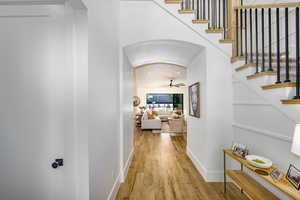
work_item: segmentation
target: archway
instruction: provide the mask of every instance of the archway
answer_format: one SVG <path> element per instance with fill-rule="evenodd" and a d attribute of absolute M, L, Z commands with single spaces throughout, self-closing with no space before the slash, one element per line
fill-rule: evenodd
<path fill-rule="evenodd" d="M 201 97 L 201 102 L 205 103 L 205 87 L 206 77 L 205 48 L 199 45 L 184 41 L 172 40 L 153 40 L 149 41 L 144 41 L 123 47 L 122 51 L 123 57 L 121 60 L 122 62 L 120 66 L 120 124 L 120 153 L 121 157 L 120 161 L 121 175 L 121 180 L 124 180 L 133 154 L 133 115 L 132 98 L 135 94 L 134 87 L 134 73 L 133 75 L 134 68 L 145 65 L 152 64 L 165 64 L 185 67 L 187 70 L 187 85 L 190 85 L 195 82 L 199 82 L 203 83 L 203 87 L 201 87 L 201 93 L 204 93 Z M 204 124 L 198 121 L 205 121 L 204 117 L 200 119 L 194 119 L 188 120 L 188 128 L 191 134 L 195 134 L 195 129 L 199 128 L 197 124 L 203 125 Z"/>

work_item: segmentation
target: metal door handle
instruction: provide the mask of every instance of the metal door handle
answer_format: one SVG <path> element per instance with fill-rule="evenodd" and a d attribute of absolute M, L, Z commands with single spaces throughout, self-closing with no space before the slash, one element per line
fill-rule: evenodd
<path fill-rule="evenodd" d="M 62 159 L 55 159 L 55 162 L 52 163 L 52 168 L 57 169 L 59 167 L 63 166 L 64 164 L 64 160 Z"/>

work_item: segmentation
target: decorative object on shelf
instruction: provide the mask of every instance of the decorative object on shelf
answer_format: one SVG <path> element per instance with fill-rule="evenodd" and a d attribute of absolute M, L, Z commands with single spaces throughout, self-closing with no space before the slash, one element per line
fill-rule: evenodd
<path fill-rule="evenodd" d="M 299 156 L 300 156 L 300 124 L 297 124 L 295 128 L 293 142 L 291 150 L 291 152 Z"/>
<path fill-rule="evenodd" d="M 138 96 L 134 96 L 133 99 L 133 106 L 135 107 L 139 106 L 141 102 L 139 97 Z"/>
<path fill-rule="evenodd" d="M 283 175 L 279 169 L 274 169 L 271 173 L 270 175 L 273 179 L 275 181 L 279 181 L 283 176 Z"/>
<path fill-rule="evenodd" d="M 246 145 L 237 143 L 233 143 L 232 148 L 234 154 L 242 158 L 246 158 L 244 157 L 246 156 L 250 153 L 249 152 Z"/>
<path fill-rule="evenodd" d="M 272 165 L 273 164 L 272 161 L 266 158 L 260 156 L 254 155 L 249 155 L 245 157 L 247 161 L 249 164 L 258 168 L 264 168 L 262 169 L 270 168 Z"/>
<path fill-rule="evenodd" d="M 288 171 L 286 175 L 286 179 L 289 180 L 289 181 L 298 191 L 300 188 L 300 170 L 295 167 L 295 166 L 291 164 L 289 167 Z"/>
<path fill-rule="evenodd" d="M 200 83 L 198 82 L 190 86 L 189 87 L 189 115 L 198 118 L 200 118 Z"/>

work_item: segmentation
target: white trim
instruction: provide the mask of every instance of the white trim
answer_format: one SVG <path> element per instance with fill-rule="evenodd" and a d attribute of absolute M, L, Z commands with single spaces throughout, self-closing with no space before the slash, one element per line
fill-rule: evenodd
<path fill-rule="evenodd" d="M 273 106 L 269 103 L 261 102 L 250 102 L 244 101 L 246 102 L 240 101 L 236 101 L 238 102 L 234 102 L 233 105 L 253 105 L 268 106 Z"/>
<path fill-rule="evenodd" d="M 222 182 L 223 180 L 223 172 L 221 171 L 210 171 L 205 168 L 205 167 L 197 158 L 188 147 L 187 147 L 186 151 L 188 156 L 191 160 L 194 165 L 198 171 L 207 183 L 208 182 Z"/>
<path fill-rule="evenodd" d="M 40 15 L 36 14 L 38 15 L 0 15 L 0 18 L 48 18 L 52 16 L 45 14 L 47 15 Z"/>
<path fill-rule="evenodd" d="M 124 182 L 127 176 L 129 169 L 130 165 L 131 165 L 134 153 L 134 149 L 133 148 L 129 155 L 128 159 L 123 170 L 123 180 L 122 178 L 121 182 Z"/>
<path fill-rule="evenodd" d="M 115 181 L 113 186 L 108 196 L 107 200 L 115 200 L 121 184 L 120 180 L 121 176 L 121 175 L 120 173 Z"/>
<path fill-rule="evenodd" d="M 203 165 L 196 157 L 189 148 L 188 146 L 186 150 L 188 156 L 191 160 L 192 162 L 195 166 L 198 171 L 203 177 L 206 180 L 204 181 L 208 181 L 206 179 L 206 176 L 205 176 L 207 172 L 206 168 Z"/>
<path fill-rule="evenodd" d="M 124 129 L 123 112 L 122 107 L 123 109 L 123 85 L 122 85 L 124 81 L 123 78 L 124 71 L 123 66 L 124 63 L 123 62 L 125 56 L 126 56 L 124 52 L 123 53 L 122 48 L 120 48 L 119 51 L 119 102 L 118 106 L 119 114 L 119 121 L 118 125 L 120 141 L 119 139 L 120 150 L 119 148 L 120 158 L 119 162 L 120 170 L 120 180 L 123 181 L 124 179 L 123 169 L 124 167 Z"/>
<path fill-rule="evenodd" d="M 65 4 L 65 0 L 35 0 L 27 1 L 17 0 L 13 1 L 9 0 L 10 1 L 6 0 L 8 1 L 0 1 L 0 2 L 1 7 L 3 5 L 13 6 L 28 5 L 61 5 Z"/>
<path fill-rule="evenodd" d="M 251 132 L 260 134 L 277 139 L 282 140 L 288 142 L 292 142 L 292 137 L 282 135 L 282 134 L 274 132 L 267 130 L 260 129 L 254 128 L 253 127 L 240 124 L 236 123 L 233 123 L 232 126 L 238 128 L 246 130 Z"/>

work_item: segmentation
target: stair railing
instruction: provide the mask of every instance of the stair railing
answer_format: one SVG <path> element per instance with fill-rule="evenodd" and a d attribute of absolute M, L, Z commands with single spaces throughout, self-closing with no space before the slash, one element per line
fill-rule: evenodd
<path fill-rule="evenodd" d="M 195 12 L 195 19 L 196 23 L 208 23 L 208 30 L 212 32 L 216 32 L 220 33 L 223 32 L 223 36 L 222 40 L 229 42 L 233 42 L 234 36 L 234 29 L 235 19 L 233 16 L 234 11 L 234 7 L 241 5 L 241 0 L 183 0 L 181 3 L 181 10 L 189 12 Z"/>
<path fill-rule="evenodd" d="M 276 76 L 276 80 L 274 84 L 283 84 L 296 85 L 296 93 L 294 99 L 300 99 L 300 63 L 299 48 L 300 44 L 299 39 L 299 11 L 300 3 L 294 3 L 270 4 L 263 5 L 237 6 L 234 9 L 235 22 L 234 39 L 234 48 L 233 57 L 241 58 L 245 60 L 245 64 L 255 66 L 255 74 L 262 73 L 272 74 Z"/>

